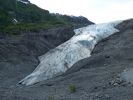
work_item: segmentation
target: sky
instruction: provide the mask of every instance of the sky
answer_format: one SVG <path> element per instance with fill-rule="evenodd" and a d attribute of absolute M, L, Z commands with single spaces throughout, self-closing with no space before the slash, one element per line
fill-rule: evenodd
<path fill-rule="evenodd" d="M 91 21 L 97 23 L 103 23 L 118 20 L 122 20 L 130 18 L 133 18 L 133 0 L 29 0 L 30 2 L 35 4 L 44 9 L 48 10 L 52 13 L 57 13 L 70 15 L 79 16 L 83 16 L 87 18 Z"/>

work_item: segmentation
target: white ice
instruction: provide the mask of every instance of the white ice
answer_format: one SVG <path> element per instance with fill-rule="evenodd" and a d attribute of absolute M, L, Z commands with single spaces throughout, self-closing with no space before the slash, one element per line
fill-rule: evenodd
<path fill-rule="evenodd" d="M 121 78 L 126 81 L 131 83 L 132 85 L 133 83 L 133 68 L 127 70 L 123 70 L 125 71 L 121 74 Z"/>
<path fill-rule="evenodd" d="M 103 39 L 106 38 L 111 35 L 119 31 L 119 30 L 114 27 L 119 24 L 119 23 L 123 21 L 117 21 L 115 22 L 108 23 L 93 25 L 89 25 L 89 26 L 77 29 L 74 30 L 75 34 L 71 39 L 64 43 L 60 45 L 54 49 L 51 50 L 45 54 L 39 57 L 40 63 L 34 71 L 29 75 L 19 82 L 21 84 L 28 85 L 26 86 L 31 85 L 41 81 L 49 79 L 54 77 L 60 75 L 65 72 L 70 68 L 77 62 L 80 60 L 91 56 L 91 53 L 97 43 L 98 42 Z"/>
<path fill-rule="evenodd" d="M 19 0 L 17 1 L 21 2 L 25 4 L 29 4 L 29 2 L 21 1 L 23 0 Z"/>

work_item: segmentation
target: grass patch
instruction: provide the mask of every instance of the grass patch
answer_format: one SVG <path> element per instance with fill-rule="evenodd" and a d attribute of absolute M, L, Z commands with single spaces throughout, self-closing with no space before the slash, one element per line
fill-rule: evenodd
<path fill-rule="evenodd" d="M 42 23 L 27 23 L 15 24 L 11 24 L 3 26 L 0 27 L 0 30 L 4 33 L 10 34 L 13 35 L 18 35 L 23 32 L 39 32 L 40 30 L 44 30 L 50 28 L 59 27 L 63 26 L 67 26 L 70 25 L 63 22 L 44 22 Z"/>
<path fill-rule="evenodd" d="M 75 93 L 76 91 L 76 86 L 75 85 L 71 85 L 69 86 L 69 90 L 71 93 Z"/>
<path fill-rule="evenodd" d="M 50 96 L 49 100 L 55 100 L 54 97 L 55 96 Z"/>

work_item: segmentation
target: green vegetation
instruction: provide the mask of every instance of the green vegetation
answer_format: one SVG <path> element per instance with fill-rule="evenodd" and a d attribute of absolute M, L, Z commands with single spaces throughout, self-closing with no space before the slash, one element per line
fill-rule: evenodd
<path fill-rule="evenodd" d="M 49 28 L 53 27 L 66 26 L 72 26 L 83 23 L 85 22 L 85 23 L 89 22 L 86 18 L 82 17 L 71 17 L 66 15 L 54 14 L 49 13 L 49 11 L 42 9 L 33 4 L 29 3 L 30 4 L 25 4 L 16 0 L 0 0 L 0 32 L 12 34 L 20 34 L 22 32 L 35 31 L 35 32 L 40 30 Z M 17 22 L 15 21 L 14 20 L 14 19 L 18 21 Z"/>
<path fill-rule="evenodd" d="M 50 100 L 55 100 L 54 97 L 55 96 L 50 96 Z"/>
<path fill-rule="evenodd" d="M 71 85 L 70 84 L 69 89 L 71 93 L 75 93 L 76 91 L 76 86 L 75 85 Z"/>
<path fill-rule="evenodd" d="M 28 23 L 14 24 L 10 24 L 5 27 L 4 25 L 4 27 L 0 27 L 1 31 L 1 32 L 10 34 L 14 35 L 18 35 L 22 32 L 39 32 L 40 30 L 44 30 L 49 28 L 56 27 L 65 26 L 65 24 L 61 22 L 50 22 L 52 23 L 48 22 L 50 23 L 46 22 L 48 23 Z"/>

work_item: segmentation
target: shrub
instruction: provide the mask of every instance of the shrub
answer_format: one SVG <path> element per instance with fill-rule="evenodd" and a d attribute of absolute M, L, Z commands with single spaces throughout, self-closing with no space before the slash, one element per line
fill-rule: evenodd
<path fill-rule="evenodd" d="M 55 96 L 50 96 L 50 100 L 55 100 L 54 97 Z"/>
<path fill-rule="evenodd" d="M 74 85 L 70 85 L 69 88 L 70 92 L 72 93 L 76 92 L 76 86 Z"/>

